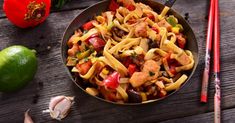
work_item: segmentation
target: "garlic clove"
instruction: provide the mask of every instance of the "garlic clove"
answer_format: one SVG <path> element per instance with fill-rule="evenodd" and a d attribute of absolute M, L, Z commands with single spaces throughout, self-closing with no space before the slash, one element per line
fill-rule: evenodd
<path fill-rule="evenodd" d="M 74 97 L 58 96 L 53 98 L 52 98 L 49 104 L 49 109 L 51 117 L 54 119 L 60 120 L 66 117 L 68 114 L 72 105 L 73 105 L 74 101 Z"/>
<path fill-rule="evenodd" d="M 30 115 L 29 114 L 30 109 L 29 109 L 25 112 L 24 116 L 25 118 L 24 119 L 24 123 L 34 123 Z"/>
<path fill-rule="evenodd" d="M 55 105 L 65 98 L 65 96 L 57 96 L 52 98 L 51 99 L 49 105 L 49 109 L 51 110 L 55 108 L 53 107 L 57 106 Z"/>

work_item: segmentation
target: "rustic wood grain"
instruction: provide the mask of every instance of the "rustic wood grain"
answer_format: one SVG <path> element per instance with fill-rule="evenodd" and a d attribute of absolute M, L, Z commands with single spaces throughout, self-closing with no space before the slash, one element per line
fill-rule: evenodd
<path fill-rule="evenodd" d="M 20 44 L 37 50 L 39 65 L 37 73 L 33 81 L 24 89 L 16 93 L 7 94 L 1 93 L 0 96 L 0 122 L 10 122 L 19 123 L 23 121 L 23 112 L 29 108 L 31 109 L 30 113 L 35 121 L 42 123 L 46 122 L 53 123 L 57 121 L 51 119 L 48 114 L 42 113 L 42 111 L 48 108 L 48 103 L 51 97 L 59 95 L 76 95 L 76 102 L 69 116 L 61 122 L 67 123 L 80 122 L 102 122 L 106 123 L 113 122 L 160 122 L 160 121 L 168 123 L 175 122 L 213 122 L 213 99 L 214 87 L 213 83 L 210 84 L 209 103 L 207 104 L 203 104 L 199 103 L 200 90 L 201 86 L 201 74 L 204 64 L 205 40 L 206 25 L 207 21 L 206 19 L 208 2 L 204 0 L 193 1 L 189 0 L 180 0 L 182 1 L 177 1 L 173 8 L 182 14 L 189 13 L 189 22 L 195 32 L 198 41 L 200 58 L 198 67 L 193 77 L 187 85 L 174 95 L 160 102 L 138 106 L 124 106 L 109 104 L 90 97 L 79 90 L 71 81 L 64 70 L 60 55 L 60 41 L 63 33 L 66 27 L 72 19 L 81 11 L 79 10 L 64 11 L 53 13 L 50 16 L 44 23 L 32 29 L 20 29 L 14 26 L 6 19 L 0 19 L 0 50 L 8 46 L 16 44 Z M 231 4 L 231 1 L 221 0 L 221 51 L 222 101 L 222 105 L 224 121 L 234 121 L 235 117 L 231 115 L 234 114 L 235 100 L 235 87 L 234 78 L 235 74 L 234 55 L 235 44 L 233 42 L 234 28 L 235 24 L 231 20 L 235 19 L 234 11 L 230 11 L 235 5 Z M 36 94 L 40 95 L 38 101 L 35 105 L 33 102 L 33 98 Z M 44 82 L 43 88 L 41 90 L 38 83 Z M 201 120 L 196 120 L 197 118 Z"/>
<path fill-rule="evenodd" d="M 3 11 L 3 1 L 5 0 L 0 0 L 0 18 L 3 18 L 5 15 Z"/>
<path fill-rule="evenodd" d="M 208 123 L 213 123 L 214 121 L 214 116 L 213 112 L 209 112 L 209 113 L 200 114 L 187 117 L 180 118 L 164 121 L 159 123 L 182 123 L 182 121 L 184 121 L 188 123 L 201 123 L 199 122 Z M 235 109 L 233 108 L 231 109 L 223 110 L 222 113 L 222 122 L 225 123 L 234 123 L 235 115 L 234 117 L 235 111 Z"/>

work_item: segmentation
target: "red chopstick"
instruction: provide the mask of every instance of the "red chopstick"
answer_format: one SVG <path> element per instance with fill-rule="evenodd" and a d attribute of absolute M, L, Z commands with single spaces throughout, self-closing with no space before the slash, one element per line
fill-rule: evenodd
<path fill-rule="evenodd" d="M 215 89 L 214 102 L 214 122 L 216 123 L 220 123 L 221 121 L 221 108 L 220 106 L 221 102 L 220 98 L 221 99 L 220 81 L 220 23 L 219 18 L 220 20 L 219 13 L 219 0 L 215 0 L 215 10 L 214 33 L 214 78 Z"/>
<path fill-rule="evenodd" d="M 214 30 L 214 46 L 213 44 L 214 50 L 214 83 L 215 87 L 214 104 L 214 123 L 220 123 L 221 121 L 221 108 L 220 103 L 221 105 L 221 100 L 220 79 L 220 34 L 219 7 L 219 0 L 211 0 L 210 7 L 209 17 L 208 24 L 207 37 L 205 62 L 205 66 L 203 74 L 202 86 L 201 95 L 201 102 L 207 102 L 208 83 L 209 78 L 210 58 L 211 49 L 212 41 L 212 33 Z M 214 29 L 213 27 L 214 24 Z"/>
<path fill-rule="evenodd" d="M 209 17 L 208 22 L 207 36 L 206 41 L 206 49 L 205 62 L 205 66 L 203 74 L 202 84 L 201 95 L 201 102 L 205 102 L 206 104 L 207 100 L 208 86 L 210 67 L 210 58 L 212 43 L 213 30 L 214 20 L 214 1 L 216 0 L 211 0 L 210 5 Z"/>

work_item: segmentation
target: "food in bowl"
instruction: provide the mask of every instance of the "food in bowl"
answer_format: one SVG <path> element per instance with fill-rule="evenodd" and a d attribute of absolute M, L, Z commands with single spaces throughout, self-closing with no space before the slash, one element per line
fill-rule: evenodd
<path fill-rule="evenodd" d="M 67 61 L 66 65 L 70 68 L 75 80 L 82 78 L 85 85 L 85 91 L 91 95 L 99 97 L 109 101 L 120 103 L 138 103 L 163 98 L 181 87 L 180 86 L 188 79 L 188 72 L 190 72 L 194 66 L 194 59 L 191 51 L 186 49 L 187 38 L 184 34 L 183 26 L 179 23 L 177 18 L 172 15 L 167 15 L 169 8 L 165 7 L 161 13 L 157 13 L 150 7 L 142 3 L 136 3 L 131 0 L 111 0 L 108 10 L 100 15 L 95 16 L 93 19 L 84 24 L 78 29 L 74 33 L 68 41 Z"/>

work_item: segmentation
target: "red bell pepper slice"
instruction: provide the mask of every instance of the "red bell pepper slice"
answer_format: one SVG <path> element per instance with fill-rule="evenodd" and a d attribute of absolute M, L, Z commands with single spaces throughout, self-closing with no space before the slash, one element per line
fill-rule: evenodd
<path fill-rule="evenodd" d="M 113 12 L 117 11 L 115 10 L 119 8 L 119 4 L 114 0 L 111 0 L 110 4 L 109 5 L 109 10 L 113 11 Z"/>
<path fill-rule="evenodd" d="M 126 8 L 130 11 L 134 11 L 135 10 L 135 6 L 130 4 L 131 5 L 127 5 Z"/>
<path fill-rule="evenodd" d="M 119 73 L 115 71 L 116 72 L 114 72 L 108 76 L 104 81 L 103 79 L 104 86 L 106 86 L 108 88 L 112 89 L 116 89 L 119 85 L 120 78 L 120 74 Z"/>
<path fill-rule="evenodd" d="M 133 73 L 137 71 L 136 69 L 136 65 L 134 64 L 130 64 L 128 67 L 128 71 L 130 76 L 132 76 Z"/>
<path fill-rule="evenodd" d="M 93 20 L 91 21 L 90 21 L 86 23 L 83 25 L 82 26 L 83 30 L 86 30 L 87 31 L 94 27 L 94 25 L 92 23 L 95 21 Z"/>
<path fill-rule="evenodd" d="M 91 43 L 89 44 L 92 44 L 94 48 L 97 52 L 101 50 L 103 50 L 101 49 L 105 46 L 106 42 L 102 39 L 98 37 L 92 37 L 87 40 Z"/>
<path fill-rule="evenodd" d="M 81 64 L 77 64 L 76 67 L 81 75 L 84 75 L 88 72 L 92 65 L 92 62 L 90 60 L 86 62 Z"/>

